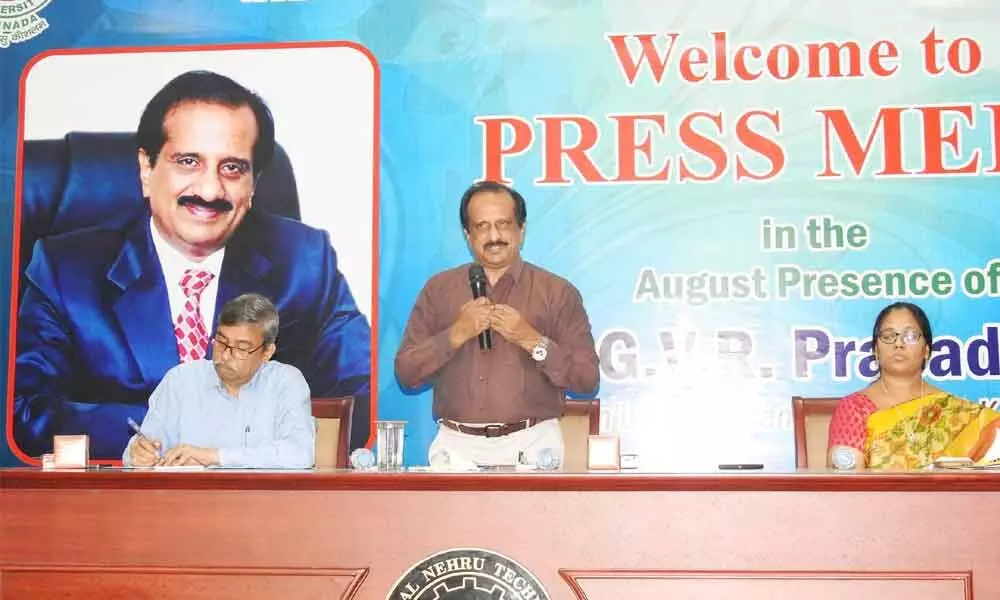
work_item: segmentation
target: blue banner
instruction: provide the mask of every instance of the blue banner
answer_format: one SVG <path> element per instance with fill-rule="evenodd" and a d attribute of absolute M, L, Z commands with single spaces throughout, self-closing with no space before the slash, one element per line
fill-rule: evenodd
<path fill-rule="evenodd" d="M 674 470 L 750 461 L 781 469 L 794 465 L 791 396 L 840 396 L 863 387 L 876 375 L 870 356 L 872 320 L 882 307 L 895 300 L 917 301 L 929 314 L 936 340 L 927 376 L 939 386 L 967 398 L 996 405 L 1000 372 L 1000 260 L 993 240 L 1000 214 L 995 208 L 1000 159 L 1000 48 L 995 44 L 1000 5 L 984 1 L 913 0 L 885 6 L 846 0 L 834 11 L 821 2 L 648 2 L 212 0 L 5 0 L 0 4 L 0 211 L 7 221 L 0 243 L 0 280 L 12 311 L 16 311 L 21 229 L 19 153 L 27 140 L 57 139 L 72 131 L 133 131 L 144 102 L 171 76 L 193 68 L 218 70 L 254 89 L 273 107 L 277 137 L 293 163 L 303 222 L 328 231 L 352 291 L 375 330 L 373 388 L 378 418 L 407 420 L 406 464 L 423 464 L 435 427 L 430 414 L 431 390 L 403 391 L 394 379 L 393 360 L 416 295 L 430 276 L 471 258 L 458 219 L 458 200 L 468 184 L 484 178 L 508 180 L 526 197 L 528 211 L 524 258 L 572 281 L 583 293 L 601 361 L 602 432 L 620 435 L 623 452 L 637 454 L 643 467 Z M 0 462 L 14 464 L 15 455 L 0 447 Z"/>

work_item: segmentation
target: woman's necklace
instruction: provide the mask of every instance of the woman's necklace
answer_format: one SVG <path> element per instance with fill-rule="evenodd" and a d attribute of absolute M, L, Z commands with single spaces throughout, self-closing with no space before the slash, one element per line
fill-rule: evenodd
<path fill-rule="evenodd" d="M 885 393 L 888 398 L 892 398 L 888 388 L 884 380 L 880 376 L 879 380 Z M 926 396 L 925 389 L 925 382 L 921 377 L 921 390 L 920 397 Z M 912 398 L 907 398 L 908 401 Z"/>

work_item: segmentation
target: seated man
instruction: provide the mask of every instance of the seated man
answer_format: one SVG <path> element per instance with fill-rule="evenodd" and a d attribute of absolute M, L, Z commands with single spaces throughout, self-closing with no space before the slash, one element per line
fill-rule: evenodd
<path fill-rule="evenodd" d="M 270 300 L 258 294 L 244 294 L 226 303 L 221 310 L 218 328 L 213 338 L 213 358 L 187 362 L 170 369 L 150 397 L 149 408 L 139 433 L 131 438 L 123 456 L 125 464 L 130 466 L 189 465 L 259 468 L 308 468 L 314 464 L 315 427 L 311 414 L 310 392 L 303 375 L 295 367 L 270 360 L 276 349 L 279 315 Z"/>

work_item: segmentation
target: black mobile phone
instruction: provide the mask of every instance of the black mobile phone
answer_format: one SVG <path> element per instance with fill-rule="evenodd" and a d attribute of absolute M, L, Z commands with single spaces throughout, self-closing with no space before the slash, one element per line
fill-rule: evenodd
<path fill-rule="evenodd" d="M 737 463 L 733 464 L 721 464 L 717 467 L 721 470 L 759 470 L 764 468 L 764 465 L 759 463 Z"/>

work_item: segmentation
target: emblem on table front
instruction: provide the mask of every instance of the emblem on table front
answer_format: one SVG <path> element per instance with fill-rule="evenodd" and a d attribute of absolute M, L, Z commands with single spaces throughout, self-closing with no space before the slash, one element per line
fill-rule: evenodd
<path fill-rule="evenodd" d="M 447 550 L 437 553 L 412 566 L 396 583 L 386 600 L 549 600 L 549 596 L 540 583 L 527 569 L 509 557 L 483 549 L 463 548 Z"/>

